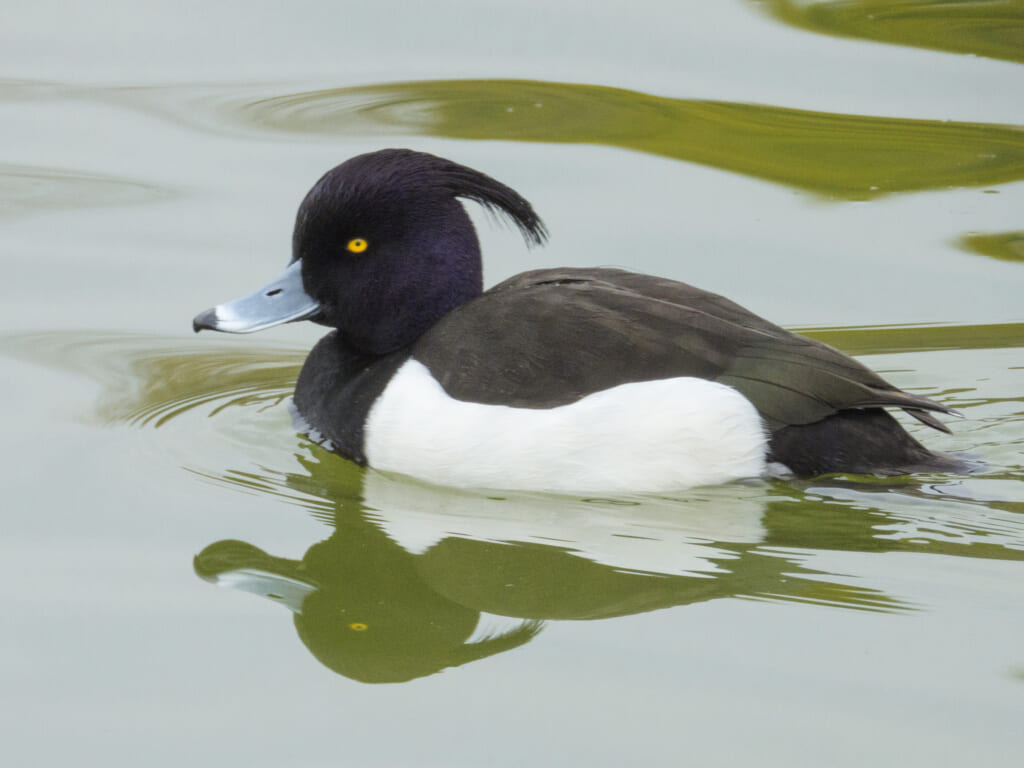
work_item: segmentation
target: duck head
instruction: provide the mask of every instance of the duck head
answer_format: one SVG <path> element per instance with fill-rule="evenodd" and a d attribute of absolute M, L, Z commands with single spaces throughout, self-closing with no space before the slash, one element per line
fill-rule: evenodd
<path fill-rule="evenodd" d="M 298 209 L 293 237 L 293 256 L 287 268 L 277 278 L 248 296 L 211 308 L 193 319 L 194 331 L 206 329 L 245 334 L 283 323 L 306 319 L 336 328 L 349 346 L 362 354 L 383 355 L 411 343 L 443 316 L 482 292 L 482 266 L 476 231 L 458 198 L 470 199 L 516 223 L 528 244 L 540 244 L 546 237 L 545 227 L 529 203 L 510 188 L 475 170 L 429 154 L 399 149 L 387 149 L 354 157 L 329 171 L 313 186 Z"/>

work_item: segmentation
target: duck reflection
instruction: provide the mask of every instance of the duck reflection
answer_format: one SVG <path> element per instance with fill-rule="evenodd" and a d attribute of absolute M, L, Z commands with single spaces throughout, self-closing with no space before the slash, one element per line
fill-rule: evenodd
<path fill-rule="evenodd" d="M 832 582 L 775 552 L 758 550 L 768 534 L 762 523 L 766 500 L 764 484 L 698 491 L 684 499 L 653 498 L 581 500 L 537 494 L 498 497 L 431 487 L 359 468 L 310 444 L 299 460 L 305 472 L 222 475 L 224 482 L 292 494 L 335 529 L 328 538 L 311 546 L 300 561 L 277 557 L 243 541 L 227 540 L 210 544 L 195 559 L 196 574 L 211 582 L 260 595 L 290 609 L 299 638 L 321 663 L 346 677 L 365 682 L 402 682 L 512 650 L 537 637 L 544 621 L 606 619 L 725 597 L 789 599 L 885 610 L 899 609 L 899 603 L 875 591 Z"/>
<path fill-rule="evenodd" d="M 195 559 L 196 572 L 209 581 L 260 594 L 291 609 L 298 636 L 314 656 L 329 669 L 355 680 L 374 683 L 407 681 L 518 647 L 533 637 L 541 626 L 535 621 L 523 621 L 501 633 L 474 637 L 481 612 L 445 597 L 430 586 L 417 571 L 415 558 L 358 515 L 339 520 L 338 528 L 330 538 L 311 547 L 301 561 L 274 557 L 243 541 L 221 541 L 207 547 Z"/>

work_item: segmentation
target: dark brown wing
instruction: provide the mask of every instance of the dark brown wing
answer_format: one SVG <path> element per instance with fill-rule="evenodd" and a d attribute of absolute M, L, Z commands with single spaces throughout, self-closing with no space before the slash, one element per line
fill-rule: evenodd
<path fill-rule="evenodd" d="M 504 282 L 446 316 L 413 346 L 413 356 L 427 366 L 451 396 L 466 401 L 542 409 L 573 402 L 591 393 L 629 382 L 687 376 L 706 378 L 732 386 L 754 403 L 771 429 L 814 423 L 841 410 L 888 406 L 902 408 L 932 427 L 946 429 L 929 411 L 950 412 L 945 406 L 897 389 L 863 365 L 828 345 L 788 332 L 722 297 L 676 281 L 612 269 L 554 269 L 523 273 Z"/>

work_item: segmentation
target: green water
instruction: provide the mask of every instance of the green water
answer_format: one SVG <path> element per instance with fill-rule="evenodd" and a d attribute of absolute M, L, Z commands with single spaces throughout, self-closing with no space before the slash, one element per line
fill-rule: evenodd
<path fill-rule="evenodd" d="M 34 4 L 7 11 L 0 33 L 0 252 L 4 269 L 0 357 L 5 477 L 0 752 L 11 765 L 441 766 L 524 765 L 1016 765 L 1024 748 L 1024 268 L 1020 248 L 1024 202 L 1024 23 L 1019 2 L 682 2 L 481 4 L 455 1 L 429 4 Z M 950 436 L 907 423 L 933 449 L 967 451 L 982 464 L 976 475 L 755 481 L 655 496 L 590 497 L 450 490 L 358 468 L 295 434 L 287 404 L 299 367 L 321 330 L 299 324 L 240 339 L 190 334 L 193 314 L 262 283 L 287 262 L 295 206 L 320 173 L 349 156 L 384 146 L 407 146 L 448 156 L 509 183 L 533 202 L 553 235 L 547 248 L 532 249 L 476 211 L 488 283 L 537 266 L 615 265 L 692 282 L 855 355 L 895 383 L 958 409 Z"/>

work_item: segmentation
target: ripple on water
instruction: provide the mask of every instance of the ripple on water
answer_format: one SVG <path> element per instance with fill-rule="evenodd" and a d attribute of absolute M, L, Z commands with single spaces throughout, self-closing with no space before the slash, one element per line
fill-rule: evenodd
<path fill-rule="evenodd" d="M 856 37 L 887 43 L 978 55 L 1024 63 L 1024 3 L 1020 0 L 999 0 L 995 2 L 950 2 L 946 0 L 829 0 L 808 2 L 804 0 L 759 0 L 754 4 L 778 20 L 813 32 L 844 37 Z"/>
<path fill-rule="evenodd" d="M 19 358 L 87 376 L 102 385 L 101 394 L 90 419 L 106 424 L 161 428 L 189 413 L 197 412 L 206 417 L 215 417 L 230 409 L 257 412 L 282 404 L 291 394 L 306 351 L 278 348 L 248 348 L 239 344 L 189 342 L 173 337 L 94 332 L 56 332 L 11 334 L 0 338 L 0 351 Z"/>
<path fill-rule="evenodd" d="M 92 87 L 7 83 L 8 98 L 80 98 L 144 112 L 166 121 L 206 132 L 298 136 L 427 136 L 473 140 L 590 144 L 621 148 L 709 166 L 840 199 L 867 200 L 887 193 L 996 185 L 1024 179 L 1024 130 L 1005 125 L 828 113 L 765 105 L 662 97 L 637 91 L 595 85 L 523 80 L 466 80 L 396 82 L 287 93 L 275 84 L 195 84 L 137 87 Z"/>
<path fill-rule="evenodd" d="M 20 216 L 62 209 L 83 208 L 143 204 L 172 199 L 178 193 L 168 188 L 129 179 L 57 168 L 6 164 L 0 164 L 0 217 Z"/>
<path fill-rule="evenodd" d="M 1014 262 L 1024 262 L 1024 231 L 1012 231 L 999 233 L 974 233 L 968 234 L 958 239 L 956 244 L 962 249 L 1003 261 Z"/>
<path fill-rule="evenodd" d="M 604 86 L 521 80 L 448 80 L 389 83 L 287 94 L 256 100 L 238 108 L 236 118 L 247 126 L 295 134 L 344 135 L 425 135 L 459 139 L 594 144 L 623 148 L 715 167 L 838 198 L 867 199 L 891 192 L 998 184 L 1024 178 L 1024 131 L 1009 126 L 826 113 L 763 105 L 670 98 Z"/>
<path fill-rule="evenodd" d="M 327 668 L 358 681 L 379 682 L 413 679 L 511 650 L 536 639 L 548 620 L 596 620 L 721 599 L 738 599 L 887 613 L 925 609 L 875 577 L 874 558 L 881 553 L 918 553 L 1024 561 L 1024 510 L 1019 509 L 1024 476 L 1019 465 L 972 477 L 903 478 L 869 482 L 864 478 L 750 481 L 663 495 L 592 498 L 443 488 L 362 468 L 297 437 L 282 403 L 291 393 L 305 351 L 138 335 L 67 332 L 0 336 L 0 352 L 92 378 L 103 387 L 91 418 L 107 427 L 131 428 L 173 438 L 152 442 L 177 454 L 185 470 L 201 481 L 296 507 L 326 524 L 326 534 L 298 557 L 266 551 L 238 538 L 211 542 L 196 555 L 194 567 L 201 579 L 261 596 L 283 607 L 280 618 L 293 624 L 304 647 Z M 968 425 L 990 418 L 988 398 L 1008 398 L 1003 389 L 1018 391 L 1019 348 L 945 350 L 942 328 L 881 334 L 881 348 L 904 369 L 929 369 L 940 359 L 975 354 L 988 361 L 959 392 Z M 1005 340 L 1000 329 L 970 334 L 949 330 L 954 337 L 997 347 Z"/>
<path fill-rule="evenodd" d="M 22 334 L 0 337 L 0 352 L 88 376 L 103 386 L 92 418 L 105 425 L 163 430 L 172 425 L 187 445 L 185 468 L 207 480 L 251 493 L 275 495 L 330 521 L 351 504 L 410 552 L 426 551 L 448 537 L 560 547 L 598 564 L 621 570 L 713 578 L 734 572 L 736 559 L 763 565 L 764 557 L 792 558 L 792 551 L 909 551 L 1024 560 L 1024 467 L 1019 453 L 1024 404 L 1019 398 L 1024 370 L 1019 364 L 1021 347 L 1009 347 L 1004 325 L 968 333 L 961 327 L 880 332 L 880 346 L 900 368 L 916 370 L 940 383 L 950 369 L 973 372 L 956 394 L 942 397 L 965 412 L 953 440 L 990 424 L 1001 427 L 995 440 L 1008 449 L 1001 465 L 985 453 L 989 468 L 974 477 L 920 477 L 885 480 L 829 478 L 735 484 L 668 495 L 590 499 L 550 495 L 454 491 L 364 470 L 297 437 L 284 404 L 292 391 L 305 351 L 135 335 L 77 332 Z M 799 599 L 893 607 L 890 597 L 848 591 L 859 585 L 833 576 L 825 580 L 840 592 L 828 596 L 802 591 Z M 771 588 L 751 588 L 743 594 L 778 599 L 797 599 L 776 584 Z M 972 341 L 982 349 L 947 350 L 944 333 L 961 343 Z M 994 415 L 989 408 L 1008 405 L 1014 413 Z M 198 450 L 203 434 L 221 438 Z M 822 333 L 839 342 L 843 333 L 834 329 Z M 860 339 L 868 329 L 853 329 L 849 338 Z M 905 351 L 891 352 L 897 341 Z"/>

